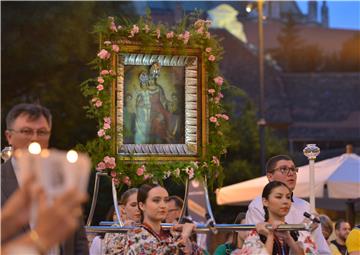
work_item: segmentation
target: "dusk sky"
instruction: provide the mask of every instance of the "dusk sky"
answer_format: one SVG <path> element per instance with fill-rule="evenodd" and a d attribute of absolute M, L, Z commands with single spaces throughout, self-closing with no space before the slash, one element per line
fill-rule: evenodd
<path fill-rule="evenodd" d="M 327 1 L 327 5 L 329 9 L 329 24 L 331 28 L 349 29 L 353 29 L 360 30 L 360 1 L 348 1 L 342 0 L 344 1 Z M 308 1 L 301 1 L 297 0 L 298 4 L 300 8 L 303 13 L 308 13 Z M 321 6 L 323 1 L 318 1 L 318 19 L 320 16 L 320 12 Z"/>

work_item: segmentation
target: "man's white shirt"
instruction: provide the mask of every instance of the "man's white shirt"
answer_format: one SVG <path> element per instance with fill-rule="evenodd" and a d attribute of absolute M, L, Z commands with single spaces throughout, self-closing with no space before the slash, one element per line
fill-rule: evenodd
<path fill-rule="evenodd" d="M 310 212 L 310 204 L 306 201 L 297 197 L 293 197 L 293 201 L 289 212 L 285 218 L 286 223 L 291 224 L 297 224 L 302 223 L 305 218 L 303 214 L 306 212 Z M 262 197 L 258 196 L 249 204 L 248 209 L 246 215 L 246 224 L 258 224 L 256 223 L 264 222 L 265 218 L 265 213 L 262 202 Z M 312 237 L 317 246 L 319 254 L 323 255 L 327 254 L 331 254 L 330 250 L 321 230 L 321 225 L 319 225 L 311 234 Z"/>

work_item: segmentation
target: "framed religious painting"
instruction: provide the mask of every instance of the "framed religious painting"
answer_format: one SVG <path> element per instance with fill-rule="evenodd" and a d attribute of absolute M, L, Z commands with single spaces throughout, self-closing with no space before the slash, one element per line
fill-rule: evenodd
<path fill-rule="evenodd" d="M 125 46 L 116 56 L 113 61 L 117 73 L 117 77 L 114 87 L 115 92 L 113 112 L 116 123 L 116 149 L 118 156 L 126 160 L 184 160 L 195 160 L 205 153 L 207 137 L 206 105 L 205 70 L 201 51 L 196 49 L 188 49 L 182 50 L 172 49 L 165 52 L 158 48 L 148 49 L 144 52 L 139 46 Z"/>

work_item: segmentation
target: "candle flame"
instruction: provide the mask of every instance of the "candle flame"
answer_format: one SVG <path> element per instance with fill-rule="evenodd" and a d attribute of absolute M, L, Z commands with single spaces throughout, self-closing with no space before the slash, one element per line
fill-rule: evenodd
<path fill-rule="evenodd" d="M 66 156 L 67 160 L 71 163 L 75 163 L 77 161 L 78 157 L 78 153 L 74 150 L 69 150 L 71 151 L 68 151 Z"/>
<path fill-rule="evenodd" d="M 37 155 L 41 153 L 41 148 L 40 144 L 36 142 L 32 142 L 28 147 L 28 149 L 31 154 L 35 154 Z"/>

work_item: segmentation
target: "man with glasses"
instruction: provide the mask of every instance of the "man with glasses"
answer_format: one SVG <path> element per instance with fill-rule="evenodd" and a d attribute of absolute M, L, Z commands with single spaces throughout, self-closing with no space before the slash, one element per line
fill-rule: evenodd
<path fill-rule="evenodd" d="M 174 196 L 169 196 L 169 199 L 167 204 L 168 206 L 168 212 L 167 216 L 165 220 L 166 223 L 178 223 L 179 219 L 181 215 L 181 210 L 183 206 L 183 201 L 180 197 L 173 195 Z"/>
<path fill-rule="evenodd" d="M 269 159 L 266 165 L 267 179 L 268 177 L 269 182 L 274 181 L 280 181 L 286 184 L 292 192 L 295 189 L 296 185 L 298 168 L 295 165 L 293 161 L 289 156 L 285 155 L 278 155 Z M 292 196 L 292 204 L 288 214 L 285 216 L 286 223 L 291 224 L 295 224 L 302 223 L 305 219 L 304 215 L 303 217 L 304 212 L 310 212 L 310 204 L 306 201 L 302 199 Z M 246 215 L 246 224 L 256 224 L 265 221 L 265 212 L 263 208 L 262 200 L 261 195 L 253 200 L 249 205 Z M 319 254 L 331 254 L 329 248 L 321 230 L 321 226 L 317 226 L 314 230 L 313 228 L 312 236 L 314 240 L 317 245 Z"/>
<path fill-rule="evenodd" d="M 6 118 L 6 128 L 5 135 L 8 142 L 14 151 L 18 149 L 27 149 L 31 142 L 38 142 L 42 148 L 48 148 L 52 123 L 52 117 L 50 111 L 46 108 L 37 104 L 27 104 L 23 103 L 15 106 L 11 109 Z M 1 205 L 2 207 L 5 203 L 18 188 L 22 184 L 18 182 L 19 178 L 19 174 L 17 168 L 15 157 L 13 157 L 1 165 Z M 76 232 L 75 234 L 59 247 L 52 250 L 49 254 L 88 254 L 88 246 L 84 228 L 81 226 Z M 16 234 L 13 238 L 14 238 L 28 231 L 30 226 L 22 228 L 22 232 Z"/>

